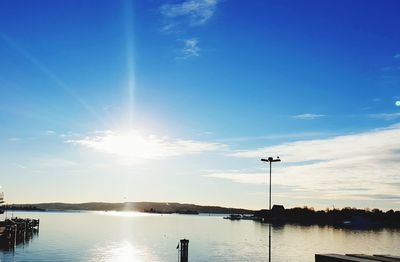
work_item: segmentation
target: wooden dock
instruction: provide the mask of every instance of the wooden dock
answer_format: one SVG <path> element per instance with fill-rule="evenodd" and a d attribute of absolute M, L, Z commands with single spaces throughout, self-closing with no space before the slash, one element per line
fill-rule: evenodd
<path fill-rule="evenodd" d="M 3 248 L 11 248 L 15 247 L 18 243 L 24 243 L 33 237 L 33 235 L 37 234 L 39 230 L 39 219 L 29 219 L 13 218 L 11 219 L 7 219 L 0 222 L 0 246 Z"/>
<path fill-rule="evenodd" d="M 400 262 L 400 257 L 398 256 L 384 255 L 376 255 L 354 254 L 348 254 L 344 255 L 336 254 L 316 254 L 315 257 L 315 262 L 346 262 L 350 261 L 359 262 L 378 262 L 376 261 L 385 262 Z"/>

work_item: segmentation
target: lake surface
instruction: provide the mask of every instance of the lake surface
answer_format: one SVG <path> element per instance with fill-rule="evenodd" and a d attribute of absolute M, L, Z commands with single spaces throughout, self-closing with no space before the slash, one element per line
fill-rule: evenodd
<path fill-rule="evenodd" d="M 195 215 L 161 215 L 125 212 L 15 212 L 14 216 L 40 219 L 40 229 L 39 234 L 24 245 L 20 244 L 14 251 L 0 251 L 0 261 L 116 261 L 178 261 L 178 255 L 176 247 L 180 239 L 186 238 L 190 240 L 189 245 L 189 261 L 267 261 L 268 255 L 268 225 L 252 221 L 233 221 L 222 219 L 222 216 Z M 337 229 L 332 227 L 285 225 L 283 226 L 274 226 L 272 230 L 272 261 L 314 261 L 314 253 L 347 253 L 386 254 L 400 255 L 400 230 L 387 229 L 375 230 L 359 230 Z"/>

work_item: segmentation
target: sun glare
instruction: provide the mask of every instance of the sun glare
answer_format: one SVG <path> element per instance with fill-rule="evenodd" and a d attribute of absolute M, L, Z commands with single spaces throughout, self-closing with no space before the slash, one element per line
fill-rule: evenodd
<path fill-rule="evenodd" d="M 98 134 L 94 136 L 76 140 L 69 140 L 65 142 L 75 144 L 94 150 L 98 152 L 105 153 L 117 156 L 123 159 L 128 159 L 131 161 L 160 159 L 170 157 L 185 155 L 197 154 L 199 153 L 220 150 L 225 148 L 225 144 L 192 140 L 178 139 L 174 139 L 167 137 L 161 137 L 154 135 L 143 135 L 136 131 L 124 132 L 120 132 L 106 131 Z"/>
<path fill-rule="evenodd" d="M 146 261 L 160 261 L 148 253 L 146 249 L 147 248 L 143 247 L 138 248 L 128 241 L 124 241 L 120 243 L 112 243 L 107 246 L 95 249 L 94 251 L 95 255 L 92 261 L 110 262 L 129 262 L 133 261 L 137 262 Z"/>
<path fill-rule="evenodd" d="M 157 214 L 146 213 L 142 212 L 130 211 L 97 211 L 99 212 L 95 212 L 98 214 L 111 216 L 124 217 L 143 217 L 152 216 L 156 216 Z"/>

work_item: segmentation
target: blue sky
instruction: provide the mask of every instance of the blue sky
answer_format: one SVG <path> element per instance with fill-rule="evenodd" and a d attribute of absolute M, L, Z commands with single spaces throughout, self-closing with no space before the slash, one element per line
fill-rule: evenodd
<path fill-rule="evenodd" d="M 171 1 L 150 0 L 146 1 L 99 1 L 94 4 L 86 1 L 1 1 L 0 6 L 0 182 L 8 202 L 23 203 L 32 202 L 141 201 L 168 201 L 255 208 L 267 207 L 267 168 L 258 160 L 262 157 L 280 155 L 283 161 L 274 168 L 274 201 L 289 206 L 314 206 L 321 208 L 336 206 L 399 208 L 400 175 L 398 162 L 400 158 L 400 107 L 395 105 L 400 98 L 400 19 L 398 15 L 399 1 L 267 1 L 191 0 Z"/>

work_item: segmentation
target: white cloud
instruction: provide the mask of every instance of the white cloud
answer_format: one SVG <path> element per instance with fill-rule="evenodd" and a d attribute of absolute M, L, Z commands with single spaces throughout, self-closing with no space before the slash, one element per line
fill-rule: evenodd
<path fill-rule="evenodd" d="M 229 138 L 219 139 L 219 141 L 228 142 L 240 142 L 256 140 L 267 140 L 288 139 L 297 139 L 312 138 L 330 135 L 332 135 L 331 133 L 317 132 L 300 132 L 296 133 L 287 133 L 273 134 L 267 135 L 253 136 L 233 137 Z"/>
<path fill-rule="evenodd" d="M 152 135 L 145 136 L 133 131 L 126 133 L 122 133 L 109 131 L 107 132 L 100 132 L 93 136 L 81 139 L 69 140 L 65 141 L 66 143 L 70 143 L 82 146 L 96 151 L 134 160 L 139 159 L 161 159 L 170 157 L 190 155 L 219 150 L 226 148 L 224 144 L 191 140 L 177 139 L 173 139 L 166 137 L 159 137 Z"/>
<path fill-rule="evenodd" d="M 306 113 L 304 114 L 296 115 L 292 116 L 293 118 L 303 120 L 312 120 L 326 116 L 322 114 L 314 114 L 310 113 Z"/>
<path fill-rule="evenodd" d="M 215 134 L 211 131 L 205 131 L 200 133 L 197 135 L 203 136 L 201 135 L 209 136 Z"/>
<path fill-rule="evenodd" d="M 46 130 L 45 133 L 47 135 L 52 135 L 56 134 L 56 132 L 52 130 Z"/>
<path fill-rule="evenodd" d="M 362 133 L 347 135 L 343 135 L 330 138 L 304 141 L 299 141 L 251 150 L 245 150 L 237 151 L 231 154 L 232 156 L 250 158 L 266 156 L 271 156 L 279 155 L 288 162 L 321 161 L 356 157 L 372 154 L 379 154 L 380 156 L 393 153 L 400 149 L 400 125 L 396 125 L 383 129 L 374 130 Z"/>
<path fill-rule="evenodd" d="M 180 3 L 174 4 L 165 4 L 160 7 L 160 12 L 165 18 L 169 19 L 168 23 L 164 27 L 164 29 L 170 29 L 178 24 L 185 23 L 191 26 L 196 26 L 201 25 L 205 23 L 214 15 L 219 0 L 188 0 Z M 182 21 L 176 21 L 177 19 Z"/>
<path fill-rule="evenodd" d="M 293 142 L 252 150 L 234 152 L 231 156 L 257 159 L 267 156 L 280 156 L 283 162 L 275 164 L 273 168 L 273 183 L 280 186 L 292 187 L 296 189 L 288 193 L 296 196 L 332 199 L 344 198 L 357 200 L 368 199 L 390 200 L 397 196 L 400 189 L 400 171 L 399 167 L 400 157 L 400 124 L 386 128 L 355 134 L 339 136 L 326 139 Z M 268 168 L 262 172 L 258 171 L 250 172 L 210 172 L 207 176 L 216 178 L 225 179 L 241 183 L 262 184 L 267 182 Z"/>
<path fill-rule="evenodd" d="M 172 3 L 168 3 L 160 6 L 159 10 L 162 17 L 162 26 L 161 31 L 165 33 L 170 33 L 181 34 L 186 29 L 206 24 L 215 13 L 218 4 L 221 0 L 185 0 Z M 199 56 L 200 49 L 199 45 L 199 41 L 197 38 L 183 39 L 183 47 L 179 51 L 180 53 L 177 58 L 184 59 L 191 57 L 195 57 Z"/>
<path fill-rule="evenodd" d="M 369 117 L 377 119 L 388 120 L 386 121 L 394 120 L 398 118 L 400 118 L 400 112 L 398 113 L 386 113 L 374 114 L 370 114 Z"/>
<path fill-rule="evenodd" d="M 21 140 L 21 138 L 15 137 L 10 137 L 12 138 L 8 138 L 8 141 L 16 142 Z"/>
<path fill-rule="evenodd" d="M 246 184 L 256 184 L 260 185 L 268 183 L 267 182 L 267 173 L 255 173 L 247 172 L 233 171 L 229 171 L 227 172 L 213 172 L 206 175 L 204 176 L 208 177 L 224 179 L 232 180 L 234 182 Z"/>
<path fill-rule="evenodd" d="M 62 138 L 68 138 L 75 137 L 79 137 L 80 135 L 79 133 L 75 133 L 71 131 L 67 131 L 69 132 L 58 135 Z"/>
<path fill-rule="evenodd" d="M 398 53 L 394 55 L 394 59 L 400 59 L 400 53 Z"/>
<path fill-rule="evenodd" d="M 185 58 L 195 57 L 199 56 L 200 49 L 198 45 L 199 41 L 195 38 L 191 38 L 183 41 L 184 42 L 184 46 L 182 50 L 181 49 L 182 55 L 181 59 L 182 58 L 187 59 Z"/>

